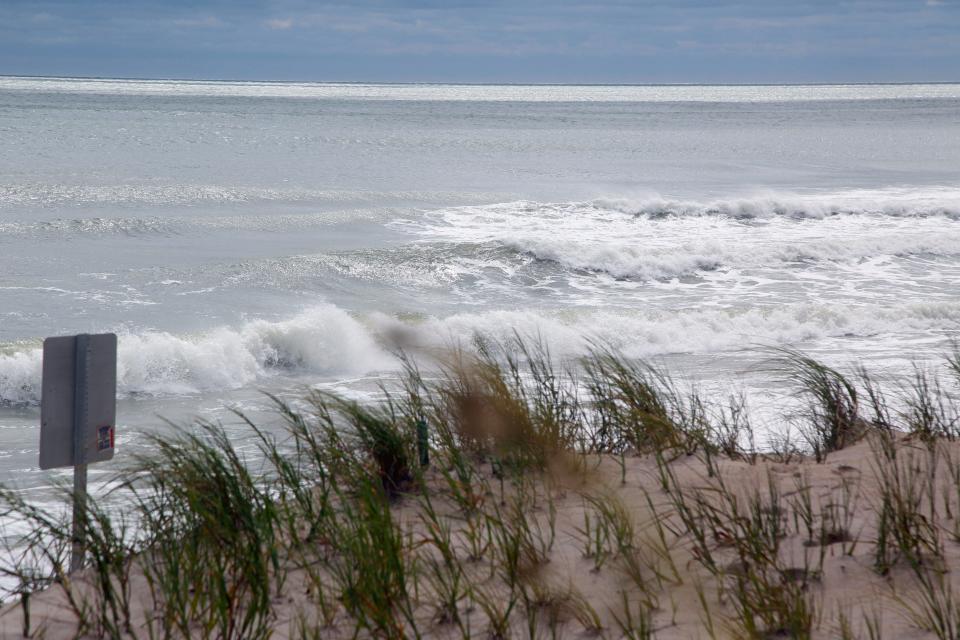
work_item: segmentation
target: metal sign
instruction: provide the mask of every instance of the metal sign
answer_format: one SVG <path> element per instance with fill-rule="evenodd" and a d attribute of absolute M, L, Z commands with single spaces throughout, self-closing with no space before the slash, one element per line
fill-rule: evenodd
<path fill-rule="evenodd" d="M 114 452 L 116 408 L 116 365 L 117 339 L 115 334 L 84 335 L 47 338 L 43 345 L 43 362 L 41 408 L 40 467 L 46 469 L 94 463 L 112 459 Z"/>
<path fill-rule="evenodd" d="M 82 524 L 85 518 L 87 495 L 87 464 L 112 459 L 114 452 L 116 408 L 116 370 L 117 338 L 115 334 L 82 335 L 49 338 L 44 341 L 41 401 L 40 468 L 45 469 L 74 466 L 73 539 L 70 569 L 71 573 L 82 568 L 85 555 Z"/>

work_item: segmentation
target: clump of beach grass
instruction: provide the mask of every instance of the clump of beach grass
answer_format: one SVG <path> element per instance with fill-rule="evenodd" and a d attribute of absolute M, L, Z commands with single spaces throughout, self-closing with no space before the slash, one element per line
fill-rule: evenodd
<path fill-rule="evenodd" d="M 252 640 L 269 637 L 273 618 L 271 604 L 272 587 L 281 588 L 285 569 L 281 562 L 277 505 L 260 483 L 220 426 L 202 422 L 195 431 L 182 430 L 173 437 L 154 438 L 155 454 L 141 458 L 132 470 L 130 485 L 138 502 L 141 527 L 147 535 L 142 544 L 140 567 L 149 586 L 156 614 L 148 624 L 165 636 L 175 630 L 180 636 Z"/>
<path fill-rule="evenodd" d="M 797 386 L 799 392 L 806 400 L 806 410 L 802 416 L 804 422 L 801 433 L 816 460 L 821 463 L 829 453 L 839 450 L 859 440 L 865 433 L 867 424 L 860 416 L 860 402 L 858 390 L 852 380 L 838 371 L 798 351 L 789 349 L 780 349 L 775 352 L 778 371 L 788 380 Z"/>

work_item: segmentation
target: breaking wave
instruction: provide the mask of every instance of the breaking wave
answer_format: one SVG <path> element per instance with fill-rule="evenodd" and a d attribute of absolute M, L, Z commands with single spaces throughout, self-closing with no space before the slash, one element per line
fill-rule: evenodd
<path fill-rule="evenodd" d="M 513 311 L 503 310 L 403 319 L 378 312 L 359 319 L 332 305 L 319 306 L 282 321 L 255 320 L 234 329 L 226 327 L 192 337 L 153 332 L 119 335 L 118 390 L 121 396 L 150 396 L 183 395 L 236 389 L 258 384 L 283 373 L 324 378 L 388 371 L 397 366 L 388 349 L 399 347 L 413 351 L 469 344 L 476 333 L 505 341 L 516 335 L 541 338 L 558 357 L 583 354 L 593 339 L 614 345 L 629 356 L 646 358 L 669 354 L 730 352 L 761 344 L 793 344 L 834 339 L 871 338 L 861 344 L 860 355 L 872 348 L 889 348 L 898 336 L 924 334 L 941 343 L 945 334 L 960 331 L 960 303 L 941 303 L 889 305 L 793 304 L 764 309 L 660 311 Z M 0 358 L 0 405 L 34 405 L 40 401 L 41 351 L 38 346 L 12 346 Z"/>
<path fill-rule="evenodd" d="M 828 261 L 852 263 L 884 257 L 960 255 L 960 189 L 943 187 L 925 190 L 888 189 L 879 191 L 854 191 L 822 195 L 774 195 L 710 202 L 680 201 L 655 197 L 633 200 L 602 200 L 562 203 L 515 202 L 437 210 L 425 213 L 422 219 L 395 223 L 429 240 L 477 244 L 492 243 L 573 269 L 604 272 L 618 278 L 645 280 L 678 278 L 711 271 L 779 267 Z"/>
<path fill-rule="evenodd" d="M 435 347 L 468 342 L 476 333 L 498 340 L 509 340 L 516 335 L 542 339 L 555 355 L 572 356 L 584 353 L 592 341 L 599 341 L 614 346 L 630 357 L 647 358 L 671 354 L 714 353 L 751 348 L 760 344 L 794 344 L 833 338 L 845 339 L 871 337 L 878 347 L 885 347 L 883 338 L 903 333 L 927 333 L 937 340 L 948 332 L 960 332 L 960 302 L 894 305 L 785 304 L 770 308 L 749 307 L 736 310 L 705 309 L 634 311 L 630 310 L 546 311 L 502 310 L 428 318 L 413 325 L 384 315 L 370 319 L 379 333 L 407 337 L 406 347 Z"/>
<path fill-rule="evenodd" d="M 197 336 L 181 336 L 160 332 L 132 333 L 120 334 L 118 341 L 118 392 L 121 396 L 142 395 L 177 395 L 243 388 L 280 371 L 291 370 L 320 375 L 351 375 L 389 366 L 389 360 L 368 331 L 355 319 L 339 308 L 325 304 L 278 323 L 261 320 L 249 322 L 236 329 L 223 327 Z M 36 346 L 0 356 L 0 405 L 30 405 L 39 403 L 42 359 L 42 349 Z"/>
<path fill-rule="evenodd" d="M 783 216 L 799 219 L 819 219 L 839 215 L 863 215 L 909 217 L 943 216 L 954 219 L 960 218 L 960 188 L 951 186 L 931 186 L 876 189 L 863 189 L 826 193 L 787 193 L 765 192 L 743 197 L 700 201 L 666 198 L 656 195 L 634 198 L 599 198 L 585 204 L 600 209 L 614 210 L 633 215 L 655 217 L 678 216 L 724 216 L 741 220 L 760 219 Z"/>

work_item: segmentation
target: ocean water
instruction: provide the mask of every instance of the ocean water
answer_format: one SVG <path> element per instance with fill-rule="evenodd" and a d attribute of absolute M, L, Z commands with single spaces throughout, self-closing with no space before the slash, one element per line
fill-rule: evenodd
<path fill-rule="evenodd" d="M 441 347 L 469 341 L 473 334 L 540 336 L 558 357 L 575 357 L 592 340 L 609 341 L 630 355 L 652 359 L 720 394 L 739 387 L 769 401 L 770 420 L 784 390 L 763 367 L 765 347 L 792 345 L 840 366 L 862 361 L 882 373 L 901 373 L 913 366 L 933 366 L 960 326 L 960 85 L 734 86 L 459 86 L 146 81 L 0 77 L 0 481 L 39 487 L 64 474 L 37 472 L 41 340 L 48 335 L 115 330 L 119 335 L 119 458 L 144 445 L 144 436 L 194 416 L 230 420 L 225 407 L 236 405 L 269 422 L 262 390 L 294 398 L 310 385 L 363 396 L 397 368 L 390 347 Z"/>

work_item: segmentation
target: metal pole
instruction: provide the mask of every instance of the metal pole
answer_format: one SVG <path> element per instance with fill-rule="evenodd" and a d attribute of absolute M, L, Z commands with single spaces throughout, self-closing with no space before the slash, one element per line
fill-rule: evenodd
<path fill-rule="evenodd" d="M 84 561 L 83 523 L 85 519 L 87 495 L 87 466 L 85 456 L 85 432 L 88 400 L 87 393 L 89 337 L 86 333 L 76 336 L 75 351 L 75 374 L 74 407 L 73 442 L 74 480 L 73 497 L 72 550 L 70 568 L 71 574 L 82 568 Z"/>

